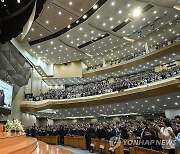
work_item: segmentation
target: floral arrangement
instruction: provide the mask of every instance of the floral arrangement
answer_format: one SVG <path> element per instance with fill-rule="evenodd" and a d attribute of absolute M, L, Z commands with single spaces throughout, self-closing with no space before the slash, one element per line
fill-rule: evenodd
<path fill-rule="evenodd" d="M 24 131 L 23 127 L 21 123 L 18 119 L 15 119 L 11 121 L 7 120 L 7 123 L 5 125 L 5 130 L 9 132 L 14 132 L 12 131 L 17 132 L 24 132 Z"/>

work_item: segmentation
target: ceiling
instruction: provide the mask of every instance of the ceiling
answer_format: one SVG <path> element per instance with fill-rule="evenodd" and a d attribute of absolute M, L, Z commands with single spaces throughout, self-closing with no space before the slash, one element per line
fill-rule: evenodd
<path fill-rule="evenodd" d="M 168 1 L 169 0 L 164 0 L 163 3 L 159 0 L 156 1 L 140 0 L 135 1 L 131 0 L 107 0 L 101 7 L 96 9 L 95 13 L 93 14 L 85 21 L 71 29 L 71 28 L 65 33 L 52 39 L 30 46 L 28 42 L 39 39 L 54 33 L 66 27 L 85 15 L 87 11 L 91 9 L 98 1 L 96 0 L 89 0 L 85 2 L 82 0 L 69 1 L 61 0 L 48 0 L 45 5 L 41 15 L 33 24 L 30 31 L 24 39 L 20 41 L 21 35 L 16 37 L 23 46 L 33 57 L 40 58 L 47 63 L 53 63 L 60 64 L 80 60 L 88 66 L 100 65 L 104 56 L 106 61 L 120 59 L 130 54 L 143 50 L 146 41 L 148 45 L 159 44 L 165 41 L 170 40 L 179 36 L 179 14 L 178 10 L 174 9 L 173 6 L 178 5 L 178 1 L 174 0 Z M 121 28 L 116 32 L 112 31 L 115 27 L 122 24 L 127 21 L 128 18 L 130 21 L 127 25 Z M 133 11 L 138 9 L 144 11 L 137 17 L 135 17 Z M 132 43 L 122 38 L 124 37 L 128 37 L 136 41 Z M 79 46 L 88 42 L 91 41 L 91 44 L 79 49 Z M 152 5 L 150 9 L 145 11 L 145 7 Z M 103 38 L 107 32 L 109 36 Z"/>
<path fill-rule="evenodd" d="M 47 110 L 42 111 L 34 113 L 33 114 L 37 117 L 45 117 L 55 119 L 63 119 L 67 118 L 72 119 L 82 118 L 91 117 L 91 118 L 96 117 L 107 117 L 112 115 L 113 116 L 134 115 L 138 114 L 139 115 L 145 115 L 154 113 L 155 114 L 160 113 L 164 113 L 165 109 L 178 108 L 180 107 L 180 97 L 179 93 L 170 93 L 172 94 L 163 95 L 155 97 L 148 98 L 146 99 L 142 99 L 119 103 L 107 105 L 102 105 L 86 107 L 74 108 L 65 109 Z"/>

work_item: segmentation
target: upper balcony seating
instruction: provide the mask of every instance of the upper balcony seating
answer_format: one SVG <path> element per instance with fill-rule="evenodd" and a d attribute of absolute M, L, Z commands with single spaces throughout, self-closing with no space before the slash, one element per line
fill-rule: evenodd
<path fill-rule="evenodd" d="M 106 80 L 101 81 L 99 82 L 91 83 L 83 85 L 76 85 L 68 87 L 65 89 L 51 89 L 46 93 L 36 97 L 34 96 L 33 100 L 36 101 L 44 100 L 49 99 L 67 99 L 83 97 L 97 95 L 101 94 L 110 93 L 117 91 L 119 92 L 131 88 L 136 87 L 165 79 L 180 74 L 180 66 L 175 66 L 168 69 L 160 71 L 161 72 L 156 72 L 153 70 L 151 70 L 134 74 L 128 75 L 130 76 L 125 76 L 120 78 L 116 78 L 114 83 L 110 83 Z"/>

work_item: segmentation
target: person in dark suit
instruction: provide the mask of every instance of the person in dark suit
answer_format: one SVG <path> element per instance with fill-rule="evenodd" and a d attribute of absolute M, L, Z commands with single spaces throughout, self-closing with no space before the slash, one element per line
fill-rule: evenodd
<path fill-rule="evenodd" d="M 60 145 L 63 145 L 64 147 L 64 136 L 66 136 L 67 132 L 66 128 L 64 126 L 60 126 L 60 129 L 59 127 L 58 133 L 60 137 Z"/>
<path fill-rule="evenodd" d="M 4 98 L 5 100 L 5 96 L 3 90 L 0 90 L 0 106 L 4 106 L 5 105 Z"/>
<path fill-rule="evenodd" d="M 94 128 L 92 123 L 90 123 L 90 127 L 88 128 L 87 129 L 85 137 L 86 137 L 86 146 L 88 150 L 90 150 L 91 138 L 95 138 L 95 128 Z"/>
<path fill-rule="evenodd" d="M 145 137 L 146 139 L 152 141 L 150 140 L 154 140 L 154 143 L 150 145 L 149 149 L 150 148 L 157 151 L 163 150 L 162 149 L 161 145 L 155 143 L 160 143 L 160 140 L 158 136 L 158 130 L 156 128 L 156 123 L 155 125 L 154 120 L 153 118 L 149 118 L 146 120 L 147 124 L 147 128 L 145 132 Z"/>

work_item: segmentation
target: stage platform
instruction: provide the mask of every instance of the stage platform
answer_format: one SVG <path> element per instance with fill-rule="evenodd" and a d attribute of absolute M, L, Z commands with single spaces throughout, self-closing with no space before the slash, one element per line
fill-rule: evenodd
<path fill-rule="evenodd" d="M 9 133 L 1 132 L 0 135 L 0 154 L 74 154 L 74 153 L 67 150 L 62 149 L 57 147 L 53 145 L 49 145 L 43 142 L 39 141 L 35 138 L 29 137 L 25 137 L 27 136 L 23 133 Z"/>

